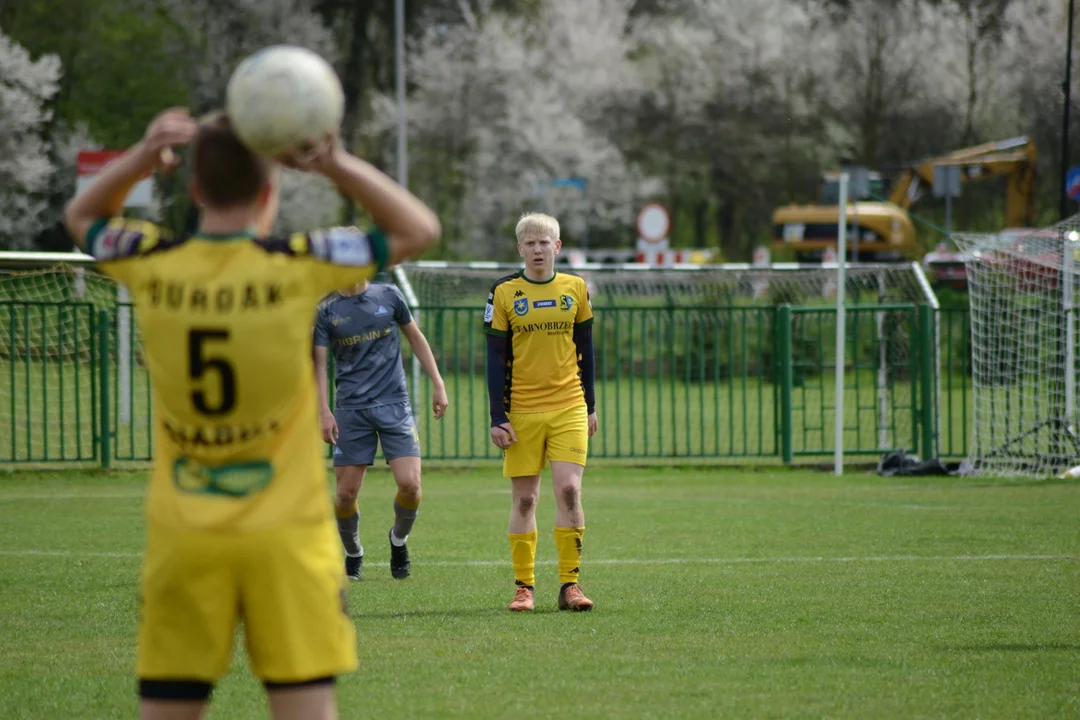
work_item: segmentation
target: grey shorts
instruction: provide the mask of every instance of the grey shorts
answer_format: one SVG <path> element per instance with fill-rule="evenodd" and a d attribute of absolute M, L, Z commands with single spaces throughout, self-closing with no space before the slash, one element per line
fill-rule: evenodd
<path fill-rule="evenodd" d="M 338 408 L 335 413 L 338 430 L 337 444 L 333 451 L 333 465 L 338 466 L 371 465 L 375 460 L 377 445 L 380 441 L 386 462 L 401 457 L 420 456 L 419 440 L 409 402 L 401 402 L 361 409 Z"/>

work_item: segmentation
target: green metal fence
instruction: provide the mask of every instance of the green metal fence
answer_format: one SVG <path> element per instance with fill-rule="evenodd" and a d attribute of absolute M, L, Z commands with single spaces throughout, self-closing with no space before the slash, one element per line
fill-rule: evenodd
<path fill-rule="evenodd" d="M 835 309 L 827 307 L 674 306 L 660 308 L 596 307 L 594 331 L 600 430 L 589 445 L 592 458 L 669 459 L 706 458 L 794 463 L 832 454 L 834 444 Z M 107 466 L 118 461 L 147 461 L 154 455 L 150 384 L 129 306 L 106 309 L 87 303 L 43 303 L 11 301 L 0 303 L 0 374 L 0 394 L 7 386 L 7 397 L 0 398 L 0 463 L 84 462 Z M 912 305 L 850 306 L 846 315 L 845 454 L 869 458 L 894 448 L 955 458 L 966 455 L 971 396 L 967 312 Z M 496 460 L 501 454 L 489 441 L 482 309 L 428 306 L 415 313 L 438 359 L 452 405 L 443 420 L 432 419 L 430 385 L 424 376 L 411 388 L 424 457 L 433 460 Z"/>

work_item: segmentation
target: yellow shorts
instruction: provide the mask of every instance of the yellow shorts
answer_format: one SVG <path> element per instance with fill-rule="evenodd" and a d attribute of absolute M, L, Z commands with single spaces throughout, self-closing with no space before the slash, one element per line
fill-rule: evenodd
<path fill-rule="evenodd" d="M 174 529 L 149 523 L 140 590 L 137 671 L 140 679 L 215 682 L 225 675 L 232 660 L 234 633 L 242 620 L 252 673 L 265 682 L 296 683 L 350 672 L 357 666 L 355 629 L 347 614 L 342 550 L 335 525 L 329 522 L 238 534 Z"/>
<path fill-rule="evenodd" d="M 507 413 L 517 439 L 504 453 L 503 464 L 503 474 L 507 477 L 519 477 L 536 475 L 545 467 L 547 461 L 562 461 L 585 465 L 588 451 L 588 434 L 587 411 L 585 405 L 580 405 L 553 411 L 534 413 Z"/>

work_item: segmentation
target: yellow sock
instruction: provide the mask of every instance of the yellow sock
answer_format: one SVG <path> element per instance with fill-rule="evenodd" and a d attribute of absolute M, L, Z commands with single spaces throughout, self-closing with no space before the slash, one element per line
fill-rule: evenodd
<path fill-rule="evenodd" d="M 347 519 L 358 513 L 358 504 L 354 503 L 350 508 L 343 510 L 339 508 L 335 505 L 335 514 L 340 519 Z"/>
<path fill-rule="evenodd" d="M 537 541 L 537 530 L 521 534 L 508 534 L 510 545 L 512 562 L 516 584 L 531 587 L 535 587 L 535 556 Z"/>
<path fill-rule="evenodd" d="M 583 526 L 578 528 L 554 527 L 554 536 L 557 549 L 559 580 L 560 584 L 573 583 L 577 582 L 580 569 L 580 564 L 582 553 L 582 540 L 585 528 Z"/>
<path fill-rule="evenodd" d="M 421 499 L 421 493 L 418 492 L 415 501 L 405 500 L 400 492 L 396 494 L 394 502 L 408 510 L 414 510 L 418 509 Z"/>

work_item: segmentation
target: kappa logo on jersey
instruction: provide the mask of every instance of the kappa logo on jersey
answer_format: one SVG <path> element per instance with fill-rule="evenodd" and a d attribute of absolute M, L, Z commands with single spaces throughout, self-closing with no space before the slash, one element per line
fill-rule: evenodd
<path fill-rule="evenodd" d="M 528 298 L 514 299 L 513 307 L 515 312 L 518 316 L 522 316 L 526 315 L 529 309 Z"/>
<path fill-rule="evenodd" d="M 375 313 L 374 312 L 375 316 L 385 316 L 389 313 L 385 307 L 381 305 L 379 305 Z"/>
<path fill-rule="evenodd" d="M 568 311 L 572 309 L 574 301 L 574 297 L 565 294 L 560 296 L 560 309 L 564 311 Z"/>
<path fill-rule="evenodd" d="M 362 267 L 372 263 L 373 259 L 369 237 L 355 228 L 334 228 L 329 231 L 326 238 L 331 261 L 339 265 Z"/>
<path fill-rule="evenodd" d="M 541 308 L 556 307 L 556 300 L 541 300 L 539 301 L 534 301 L 533 307 L 538 309 Z"/>
<path fill-rule="evenodd" d="M 514 295 L 513 297 L 516 298 L 524 297 L 524 292 L 521 290 L 517 290 Z"/>

